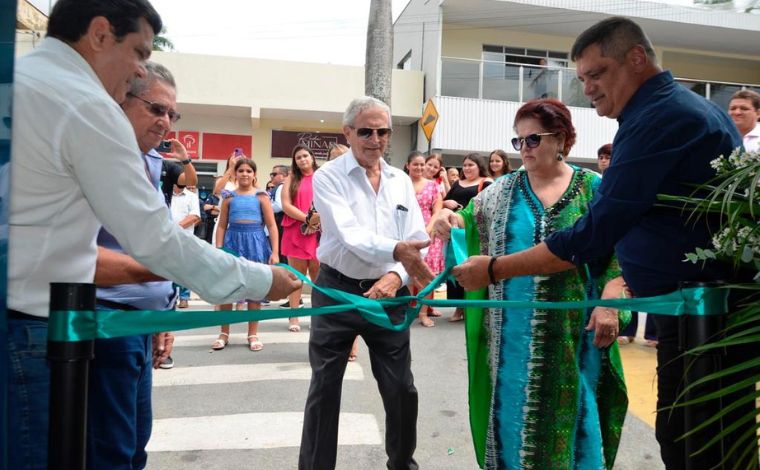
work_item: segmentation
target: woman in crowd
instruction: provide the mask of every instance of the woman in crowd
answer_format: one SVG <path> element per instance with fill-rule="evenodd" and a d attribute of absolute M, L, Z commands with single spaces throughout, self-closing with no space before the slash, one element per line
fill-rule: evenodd
<path fill-rule="evenodd" d="M 439 191 L 442 196 L 446 194 L 450 189 L 450 184 L 448 179 L 446 176 L 446 171 L 444 166 L 442 157 L 440 153 L 433 152 L 425 158 L 425 168 L 424 177 L 429 180 L 435 181 L 438 185 Z"/>
<path fill-rule="evenodd" d="M 432 217 L 439 212 L 442 207 L 442 198 L 438 185 L 435 181 L 425 178 L 426 170 L 425 156 L 420 152 L 414 151 L 409 154 L 407 161 L 406 168 L 413 183 L 417 201 L 421 209 L 428 234 L 432 232 Z M 434 274 L 440 273 L 443 269 L 444 264 L 443 260 L 442 241 L 434 238 L 429 246 L 425 261 L 428 266 Z M 426 327 L 435 327 L 434 321 L 429 317 L 441 315 L 428 306 L 422 306 L 419 313 L 419 322 Z"/>
<path fill-rule="evenodd" d="M 469 204 L 470 200 L 491 183 L 487 181 L 488 173 L 482 158 L 476 153 L 472 153 L 465 156 L 462 163 L 462 178 L 452 183 L 451 188 L 444 198 L 443 207 L 456 212 Z M 460 299 L 464 298 L 464 291 L 460 285 L 454 282 L 447 280 L 447 299 Z M 454 322 L 463 320 L 464 316 L 464 309 L 457 307 L 449 321 Z"/>
<path fill-rule="evenodd" d="M 504 150 L 496 149 L 489 155 L 489 176 L 494 180 L 511 172 L 511 168 L 507 153 Z"/>
<path fill-rule="evenodd" d="M 618 311 L 607 308 L 563 310 L 508 309 L 468 310 L 467 329 L 470 376 L 470 408 L 473 439 L 479 464 L 488 469 L 527 468 L 612 469 L 628 404 L 616 338 L 619 322 Z M 569 110 L 556 99 L 541 99 L 527 102 L 516 112 L 513 145 L 520 153 L 524 168 L 509 174 L 475 197 L 465 209 L 457 213 L 444 209 L 435 221 L 434 230 L 447 239 L 451 225 L 465 227 L 470 254 L 505 255 L 538 244 L 546 235 L 570 226 L 586 212 L 600 181 L 595 173 L 566 163 L 564 159 L 576 140 Z M 478 294 L 494 300 L 543 301 L 580 300 L 599 297 L 619 298 L 624 287 L 616 261 L 611 258 L 595 265 L 546 276 L 524 276 L 495 283 Z M 477 293 L 468 293 L 468 298 L 478 298 Z"/>
<path fill-rule="evenodd" d="M 237 189 L 223 201 L 217 231 L 217 247 L 226 249 L 254 262 L 275 264 L 279 262 L 278 254 L 278 234 L 273 212 L 268 194 L 263 190 L 256 187 L 256 165 L 252 160 L 245 158 L 238 158 L 234 166 Z M 249 322 L 247 339 L 250 351 L 259 351 L 264 347 L 257 334 L 258 322 Z M 222 325 L 219 337 L 212 345 L 213 350 L 223 350 L 229 341 L 230 325 Z M 259 302 L 246 299 L 250 310 L 258 310 L 262 307 Z M 232 304 L 219 305 L 219 310 L 232 310 Z M 270 237 L 267 237 L 264 227 L 269 231 Z"/>
<path fill-rule="evenodd" d="M 347 152 L 349 147 L 339 143 L 333 142 L 328 145 L 327 160 L 328 162 Z"/>
<path fill-rule="evenodd" d="M 300 144 L 294 147 L 291 156 L 291 170 L 290 174 L 283 183 L 282 204 L 285 215 L 282 222 L 283 230 L 282 245 L 282 254 L 288 258 L 288 262 L 291 267 L 315 280 L 319 269 L 319 262 L 316 256 L 316 251 L 318 242 L 317 233 L 320 229 L 320 214 L 313 209 L 313 201 L 312 178 L 318 166 L 314 157 L 309 148 Z M 288 307 L 293 308 L 301 308 L 303 304 L 301 297 L 301 288 L 288 296 Z M 291 317 L 289 323 L 289 331 L 294 332 L 300 331 L 299 321 L 298 317 Z"/>
<path fill-rule="evenodd" d="M 608 167 L 611 161 L 612 151 L 612 145 L 608 143 L 601 146 L 597 151 L 598 157 L 597 165 L 600 173 L 602 176 Z"/>

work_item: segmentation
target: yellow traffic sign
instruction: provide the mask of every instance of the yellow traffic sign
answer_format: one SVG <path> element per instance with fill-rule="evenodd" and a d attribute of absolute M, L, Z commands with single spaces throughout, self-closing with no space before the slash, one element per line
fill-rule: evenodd
<path fill-rule="evenodd" d="M 423 114 L 420 120 L 420 124 L 425 135 L 429 143 L 430 142 L 435 127 L 438 120 L 439 116 L 438 112 L 431 97 L 427 102 L 424 109 Z"/>

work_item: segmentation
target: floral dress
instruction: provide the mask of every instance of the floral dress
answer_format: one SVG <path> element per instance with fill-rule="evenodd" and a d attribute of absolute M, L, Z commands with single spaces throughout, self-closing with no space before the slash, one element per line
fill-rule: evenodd
<path fill-rule="evenodd" d="M 440 193 L 438 185 L 434 181 L 430 181 L 423 186 L 421 191 L 416 194 L 416 198 L 421 209 L 424 221 L 426 227 L 432 217 L 433 207 Z M 429 247 L 425 260 L 426 263 L 433 273 L 438 274 L 443 270 L 444 266 L 442 243 L 441 239 L 433 239 Z"/>

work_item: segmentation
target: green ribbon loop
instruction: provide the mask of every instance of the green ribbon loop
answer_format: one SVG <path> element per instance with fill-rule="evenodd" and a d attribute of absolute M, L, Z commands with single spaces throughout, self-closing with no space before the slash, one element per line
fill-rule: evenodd
<path fill-rule="evenodd" d="M 447 268 L 415 296 L 403 296 L 394 298 L 372 299 L 339 290 L 314 285 L 307 277 L 286 265 L 278 265 L 288 269 L 305 284 L 334 300 L 338 304 L 316 308 L 243 311 L 68 311 L 50 311 L 48 339 L 52 341 L 68 342 L 191 329 L 219 325 L 291 317 L 295 311 L 298 316 L 315 316 L 356 310 L 363 318 L 374 324 L 393 331 L 400 331 L 407 328 L 415 321 L 422 305 L 449 307 L 557 309 L 582 309 L 600 306 L 674 316 L 683 315 L 713 315 L 726 313 L 729 289 L 709 287 L 684 288 L 664 295 L 642 298 L 547 302 L 499 300 L 459 300 L 425 299 L 431 292 L 447 279 L 454 264 L 459 264 L 467 259 L 464 229 L 453 229 L 446 256 Z M 404 321 L 394 324 L 384 309 L 388 307 L 396 307 L 406 305 Z"/>

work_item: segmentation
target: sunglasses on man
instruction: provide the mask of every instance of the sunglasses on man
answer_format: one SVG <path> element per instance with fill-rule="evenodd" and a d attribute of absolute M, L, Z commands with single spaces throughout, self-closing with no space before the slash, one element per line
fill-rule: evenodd
<path fill-rule="evenodd" d="M 173 110 L 169 107 L 158 103 L 147 100 L 132 93 L 127 93 L 128 96 L 135 98 L 143 102 L 147 105 L 149 110 L 154 116 L 158 117 L 162 117 L 167 114 L 169 118 L 172 123 L 176 123 L 181 117 L 179 113 Z"/>
<path fill-rule="evenodd" d="M 357 128 L 349 126 L 356 131 L 357 136 L 361 139 L 366 140 L 370 138 L 375 132 L 378 138 L 384 138 L 388 136 L 392 133 L 392 129 L 388 128 Z"/>
<path fill-rule="evenodd" d="M 542 136 L 546 136 L 558 134 L 555 132 L 553 133 L 534 133 L 529 135 L 525 137 L 518 137 L 511 139 L 512 146 L 516 151 L 520 151 L 524 144 L 529 148 L 535 148 L 540 145 Z"/>

